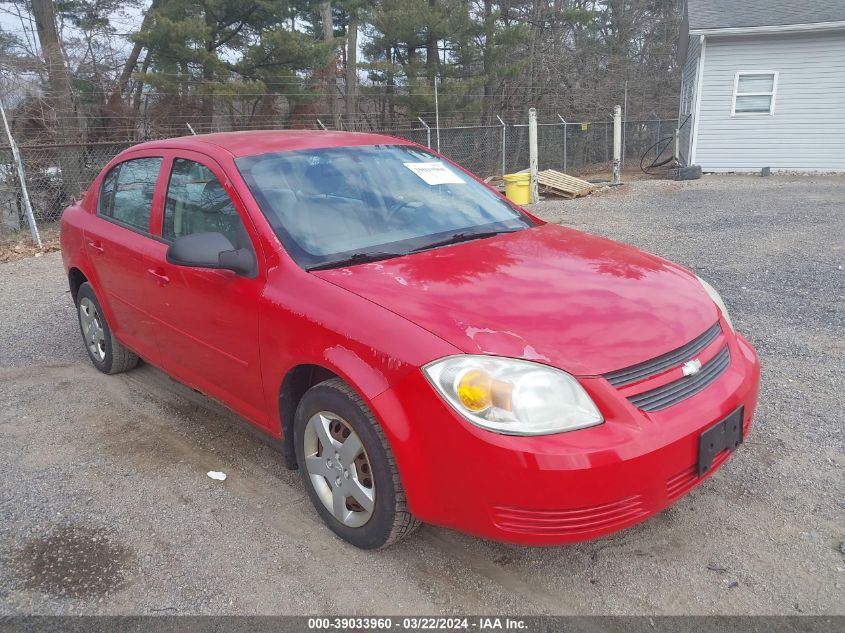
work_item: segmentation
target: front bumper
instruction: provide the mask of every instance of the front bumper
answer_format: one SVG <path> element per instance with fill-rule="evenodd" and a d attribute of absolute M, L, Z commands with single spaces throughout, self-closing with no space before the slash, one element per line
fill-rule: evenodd
<path fill-rule="evenodd" d="M 393 450 L 411 511 L 422 521 L 497 540 L 531 545 L 552 545 L 592 539 L 638 523 L 667 507 L 713 473 L 731 456 L 726 450 L 717 455 L 710 470 L 701 478 L 695 473 L 699 434 L 740 407 L 744 407 L 743 426 L 746 437 L 756 405 L 761 367 L 751 343 L 739 335 L 728 337 L 732 364 L 716 381 L 701 392 L 662 411 L 646 413 L 636 408 L 601 376 L 579 379 L 605 416 L 605 423 L 588 429 L 539 437 L 504 436 L 480 429 L 461 418 L 435 394 L 421 372 L 413 372 L 408 378 L 374 399 L 371 403 L 385 430 Z"/>

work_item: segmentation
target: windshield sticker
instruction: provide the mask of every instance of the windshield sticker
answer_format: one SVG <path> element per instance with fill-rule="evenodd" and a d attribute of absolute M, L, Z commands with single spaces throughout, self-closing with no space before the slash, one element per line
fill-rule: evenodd
<path fill-rule="evenodd" d="M 440 162 L 411 162 L 402 164 L 407 168 L 413 172 L 429 185 L 454 184 L 466 184 L 466 181 L 462 179 L 459 175 L 448 169 L 445 165 Z"/>

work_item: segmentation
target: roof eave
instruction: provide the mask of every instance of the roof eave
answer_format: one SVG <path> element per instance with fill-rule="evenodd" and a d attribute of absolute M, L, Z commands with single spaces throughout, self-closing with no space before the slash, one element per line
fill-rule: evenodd
<path fill-rule="evenodd" d="M 841 30 L 845 29 L 845 21 L 837 21 L 833 22 L 822 22 L 799 24 L 771 25 L 760 26 L 740 27 L 710 28 L 689 28 L 689 35 L 701 35 L 709 37 L 740 35 L 771 34 L 780 33 L 805 32 L 812 31 L 826 31 Z"/>

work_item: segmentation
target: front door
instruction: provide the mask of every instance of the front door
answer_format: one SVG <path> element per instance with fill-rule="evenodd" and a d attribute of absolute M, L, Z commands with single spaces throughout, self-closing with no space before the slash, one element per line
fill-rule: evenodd
<path fill-rule="evenodd" d="M 178 379 L 224 402 L 244 416 L 261 425 L 268 425 L 260 370 L 258 324 L 258 301 L 263 288 L 265 273 L 263 262 L 251 222 L 239 199 L 216 163 L 204 155 L 182 152 L 173 157 L 165 198 L 161 230 L 162 242 L 157 249 L 151 276 L 154 280 L 154 315 L 160 322 L 156 330 L 164 370 Z M 201 232 L 219 232 L 228 238 L 235 248 L 249 248 L 255 253 L 258 264 L 255 275 L 243 276 L 225 270 L 213 270 L 173 265 L 166 261 L 166 249 L 178 237 Z"/>

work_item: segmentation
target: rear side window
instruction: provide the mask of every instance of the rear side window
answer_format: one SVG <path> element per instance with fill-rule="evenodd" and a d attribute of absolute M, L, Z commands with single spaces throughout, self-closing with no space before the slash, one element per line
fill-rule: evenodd
<path fill-rule="evenodd" d="M 103 180 L 98 202 L 98 213 L 134 228 L 147 232 L 149 227 L 152 199 L 162 161 L 161 157 L 128 160 L 112 168 Z"/>
<path fill-rule="evenodd" d="M 235 248 L 252 248 L 248 235 L 235 206 L 221 183 L 209 168 L 195 161 L 179 158 L 174 161 L 168 187 L 164 213 L 163 238 L 168 241 L 187 235 L 206 232 L 219 232 L 228 238 Z"/>

